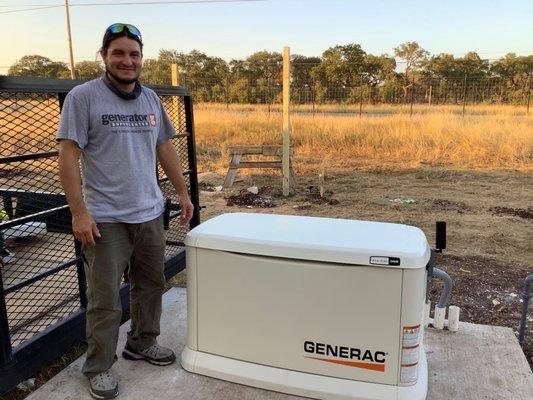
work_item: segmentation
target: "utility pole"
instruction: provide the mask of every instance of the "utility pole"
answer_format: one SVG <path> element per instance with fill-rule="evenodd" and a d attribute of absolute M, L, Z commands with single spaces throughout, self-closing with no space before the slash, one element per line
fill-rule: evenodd
<path fill-rule="evenodd" d="M 69 59 L 70 65 L 71 79 L 75 79 L 75 72 L 74 61 L 72 44 L 71 29 L 70 22 L 69 7 L 68 0 L 65 0 L 66 21 L 69 51 Z"/>

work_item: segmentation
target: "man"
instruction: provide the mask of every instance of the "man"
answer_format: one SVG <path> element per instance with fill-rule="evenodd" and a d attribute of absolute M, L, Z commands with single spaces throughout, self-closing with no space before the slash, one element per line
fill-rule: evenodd
<path fill-rule="evenodd" d="M 118 394 L 118 382 L 110 369 L 115 360 L 121 312 L 119 289 L 123 272 L 129 264 L 131 329 L 122 356 L 129 360 L 144 360 L 156 365 L 167 365 L 176 361 L 173 351 L 158 345 L 156 339 L 160 331 L 161 299 L 165 282 L 163 271 L 165 242 L 163 227 L 164 198 L 157 184 L 156 165 L 157 159 L 178 193 L 181 209 L 180 224 L 186 224 L 192 217 L 193 209 L 182 174 L 179 158 L 170 139 L 176 133 L 157 95 L 139 83 L 142 60 L 142 40 L 140 31 L 131 24 L 113 24 L 105 32 L 100 53 L 106 68 L 105 76 L 75 87 L 66 97 L 57 136 L 59 143 L 59 166 L 61 181 L 72 215 L 72 228 L 75 237 L 81 242 L 88 286 L 88 299 L 86 333 L 88 346 L 86 360 L 82 371 L 90 379 L 90 391 L 93 397 L 100 399 L 115 398 Z M 83 169 L 83 196 L 78 163 L 80 155 Z"/>

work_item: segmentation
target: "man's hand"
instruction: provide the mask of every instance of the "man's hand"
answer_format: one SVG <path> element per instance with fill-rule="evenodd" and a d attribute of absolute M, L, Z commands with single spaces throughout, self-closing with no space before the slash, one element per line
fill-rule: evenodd
<path fill-rule="evenodd" d="M 181 209 L 180 221 L 179 223 L 183 226 L 187 224 L 191 219 L 193 215 L 194 207 L 188 195 L 186 194 L 182 194 L 184 195 L 179 195 L 179 201 Z"/>
<path fill-rule="evenodd" d="M 92 246 L 95 244 L 95 237 L 101 237 L 96 224 L 90 213 L 89 213 L 83 200 L 79 162 L 81 151 L 76 141 L 64 139 L 59 141 L 59 170 L 61 182 L 63 188 L 69 205 L 72 216 L 72 227 L 73 233 L 76 239 L 85 245 Z"/>
<path fill-rule="evenodd" d="M 90 246 L 95 246 L 95 238 L 100 238 L 101 236 L 99 231 L 93 218 L 89 212 L 81 212 L 83 213 L 72 215 L 72 227 L 75 238 L 79 241 L 85 245 Z"/>

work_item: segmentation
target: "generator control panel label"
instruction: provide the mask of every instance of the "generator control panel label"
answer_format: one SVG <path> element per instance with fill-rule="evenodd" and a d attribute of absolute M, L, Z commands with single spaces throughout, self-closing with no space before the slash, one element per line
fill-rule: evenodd
<path fill-rule="evenodd" d="M 379 265 L 395 266 L 399 266 L 400 264 L 400 258 L 396 257 L 376 256 L 371 256 L 370 259 L 370 264 Z"/>

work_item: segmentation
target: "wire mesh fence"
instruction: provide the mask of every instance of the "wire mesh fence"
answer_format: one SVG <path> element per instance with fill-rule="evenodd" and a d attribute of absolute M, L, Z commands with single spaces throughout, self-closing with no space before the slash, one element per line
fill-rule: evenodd
<path fill-rule="evenodd" d="M 55 81 L 16 78 L 4 79 L 0 82 L 0 258 L 2 262 L 0 276 L 0 368 L 17 360 L 17 350 L 32 342 L 38 333 L 48 330 L 86 306 L 86 285 L 79 243 L 74 240 L 71 229 L 71 216 L 60 182 L 58 171 L 58 152 L 55 137 L 63 101 L 73 84 L 63 89 L 54 87 Z M 178 133 L 171 139 L 179 153 L 186 182 L 194 204 L 198 206 L 196 170 L 192 124 L 192 103 L 182 88 L 155 88 Z M 197 210 L 189 227 L 177 224 L 180 210 L 177 194 L 159 165 L 157 171 L 159 183 L 167 202 L 165 217 L 167 228 L 166 267 L 172 266 L 174 272 L 184 267 L 184 239 L 190 227 L 200 223 Z M 5 384 L 2 378 L 0 394 Z M 41 87 L 32 88 L 32 82 Z"/>
<path fill-rule="evenodd" d="M 364 107 L 380 105 L 402 106 L 421 105 L 433 106 L 442 105 L 464 107 L 470 105 L 512 105 L 525 106 L 528 114 L 531 98 L 531 76 L 513 82 L 500 78 L 481 78 L 465 76 L 446 79 L 437 79 L 420 76 L 408 79 L 402 74 L 393 79 L 378 79 L 365 75 L 356 76 L 347 82 L 334 83 L 308 79 L 291 79 L 291 102 L 293 106 L 309 106 L 312 111 L 317 111 L 320 106 L 330 105 L 343 106 L 351 106 L 353 112 L 364 112 Z M 276 110 L 282 101 L 282 86 L 279 79 L 252 78 L 230 79 L 215 79 L 182 75 L 180 81 L 190 91 L 196 102 L 225 104 L 228 108 L 232 104 L 249 104 L 266 105 L 269 111 Z"/>

